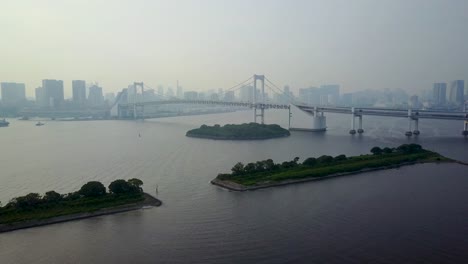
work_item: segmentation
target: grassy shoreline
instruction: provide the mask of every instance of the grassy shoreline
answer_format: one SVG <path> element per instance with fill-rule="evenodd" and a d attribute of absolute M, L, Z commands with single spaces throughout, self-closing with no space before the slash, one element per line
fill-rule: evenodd
<path fill-rule="evenodd" d="M 211 181 L 212 184 L 234 191 L 244 191 L 311 181 L 378 170 L 390 169 L 398 167 L 420 163 L 443 162 L 456 162 L 437 153 L 422 149 L 419 145 L 413 144 L 408 145 L 403 145 L 397 148 L 388 150 L 384 154 L 380 148 L 373 148 L 376 152 L 372 155 L 364 155 L 349 157 L 341 155 L 334 158 L 330 156 L 324 156 L 317 158 L 308 158 L 301 164 L 297 162 L 300 158 L 296 158 L 292 161 L 281 164 L 274 164 L 271 160 L 261 161 L 254 163 L 250 163 L 245 166 L 241 163 L 236 164 L 233 168 L 231 174 L 219 174 L 217 178 Z"/>
<path fill-rule="evenodd" d="M 69 204 L 63 204 L 48 208 L 37 208 L 21 212 L 17 212 L 13 214 L 2 214 L 0 220 L 0 233 L 21 229 L 46 225 L 82 219 L 99 216 L 124 212 L 141 209 L 146 206 L 159 206 L 163 203 L 158 199 L 146 193 L 141 193 L 134 195 L 124 195 L 119 198 L 113 198 L 114 201 L 110 202 L 109 201 L 93 202 L 91 204 L 85 205 L 85 203 L 73 206 Z"/>

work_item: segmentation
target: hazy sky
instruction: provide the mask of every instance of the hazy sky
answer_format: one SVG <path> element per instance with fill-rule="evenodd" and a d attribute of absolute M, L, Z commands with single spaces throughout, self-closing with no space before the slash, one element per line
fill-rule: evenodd
<path fill-rule="evenodd" d="M 134 81 L 143 81 L 155 89 L 158 84 L 175 86 L 177 78 L 185 89 L 197 90 L 229 87 L 255 74 L 264 74 L 278 85 L 288 84 L 294 89 L 326 83 L 340 83 L 344 92 L 372 88 L 402 88 L 410 90 L 430 89 L 431 82 L 458 79 L 468 79 L 468 0 L 324 0 L 310 1 L 202 0 L 195 1 L 120 0 L 0 0 L 0 81 L 26 82 L 28 96 L 33 96 L 35 87 L 40 86 L 42 78 L 64 79 L 66 96 L 71 94 L 71 80 L 78 79 L 98 82 L 106 92 L 120 90 Z"/>

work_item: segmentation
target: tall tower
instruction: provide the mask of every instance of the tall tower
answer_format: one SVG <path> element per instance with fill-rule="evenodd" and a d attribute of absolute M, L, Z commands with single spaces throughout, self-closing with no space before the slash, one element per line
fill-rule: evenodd
<path fill-rule="evenodd" d="M 257 117 L 260 116 L 261 118 L 261 124 L 264 124 L 264 120 L 265 100 L 265 96 L 264 85 L 265 87 L 264 79 L 265 79 L 264 75 L 254 75 L 253 78 L 254 80 L 253 85 L 254 83 L 253 94 L 254 115 L 254 122 L 257 123 Z M 258 98 L 257 84 L 257 80 L 261 81 L 261 89 L 260 98 Z M 260 114 L 257 114 L 257 109 L 260 108 Z"/>
<path fill-rule="evenodd" d="M 133 100 L 133 113 L 134 119 L 137 119 L 138 115 L 138 111 L 140 111 L 142 115 L 142 118 L 144 118 L 144 105 L 138 105 L 139 101 L 143 101 L 138 99 L 140 98 L 142 99 L 144 92 L 144 83 L 142 82 L 134 82 L 134 92 L 135 92 Z M 140 96 L 138 96 L 138 92 L 139 88 L 141 92 Z"/>

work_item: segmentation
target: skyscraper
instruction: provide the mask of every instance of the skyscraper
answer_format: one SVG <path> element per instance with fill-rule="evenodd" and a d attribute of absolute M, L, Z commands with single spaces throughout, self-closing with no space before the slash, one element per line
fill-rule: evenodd
<path fill-rule="evenodd" d="M 246 102 L 253 102 L 253 98 L 254 94 L 253 95 L 254 90 L 253 86 L 242 86 L 240 89 L 240 96 L 239 96 L 241 101 Z"/>
<path fill-rule="evenodd" d="M 42 92 L 43 92 L 41 105 L 46 107 L 55 108 L 60 107 L 64 100 L 64 92 L 63 81 L 61 80 L 46 79 L 42 81 Z"/>
<path fill-rule="evenodd" d="M 23 83 L 5 82 L 0 83 L 1 89 L 2 104 L 9 106 L 16 105 L 25 101 L 26 100 L 25 93 L 25 84 Z"/>
<path fill-rule="evenodd" d="M 44 96 L 43 89 L 42 87 L 37 87 L 35 90 L 35 94 L 36 104 L 37 106 L 41 106 L 42 107 L 46 105 L 43 105 L 44 101 L 45 101 L 43 97 Z"/>
<path fill-rule="evenodd" d="M 441 106 L 446 104 L 446 92 L 447 84 L 445 83 L 434 83 L 433 88 L 433 104 L 437 106 Z"/>
<path fill-rule="evenodd" d="M 322 95 L 321 98 L 321 104 L 326 105 L 336 105 L 338 102 L 340 94 L 340 86 L 335 84 L 331 84 L 329 85 L 323 85 L 320 87 L 320 91 Z"/>
<path fill-rule="evenodd" d="M 94 107 L 101 106 L 103 105 L 104 101 L 103 93 L 102 88 L 96 85 L 92 85 L 89 89 L 88 101 L 90 106 Z"/>
<path fill-rule="evenodd" d="M 451 82 L 450 87 L 449 101 L 454 104 L 459 106 L 463 104 L 464 100 L 464 80 L 456 80 Z"/>
<path fill-rule="evenodd" d="M 86 84 L 84 80 L 73 80 L 72 83 L 73 101 L 75 105 L 76 106 L 80 107 L 84 107 L 86 102 Z"/>

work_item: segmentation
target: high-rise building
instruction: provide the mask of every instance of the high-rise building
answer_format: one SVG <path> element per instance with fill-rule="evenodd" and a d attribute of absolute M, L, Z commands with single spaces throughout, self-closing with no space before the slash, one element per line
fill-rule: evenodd
<path fill-rule="evenodd" d="M 89 89 L 88 101 L 89 105 L 93 107 L 102 106 L 104 102 L 104 100 L 102 88 L 96 85 L 92 85 Z"/>
<path fill-rule="evenodd" d="M 240 89 L 240 96 L 239 96 L 241 101 L 246 102 L 253 102 L 253 93 L 254 89 L 253 86 L 242 86 Z"/>
<path fill-rule="evenodd" d="M 0 83 L 1 89 L 1 97 L 3 105 L 11 106 L 12 105 L 17 105 L 22 103 L 26 100 L 25 91 L 25 84 L 23 83 L 5 82 Z"/>
<path fill-rule="evenodd" d="M 351 106 L 353 102 L 352 100 L 353 98 L 353 94 L 351 93 L 344 93 L 341 97 L 341 105 L 346 106 Z"/>
<path fill-rule="evenodd" d="M 419 108 L 420 106 L 419 97 L 416 95 L 414 95 L 410 97 L 409 102 L 409 106 L 412 108 Z"/>
<path fill-rule="evenodd" d="M 183 88 L 181 85 L 180 87 L 177 81 L 177 89 L 176 93 L 177 92 L 176 96 L 180 99 L 182 99 L 185 95 L 183 92 Z"/>
<path fill-rule="evenodd" d="M 320 92 L 322 95 L 321 100 L 321 104 L 324 105 L 336 105 L 338 102 L 340 94 L 340 86 L 335 84 L 331 84 L 329 85 L 322 85 L 320 88 Z"/>
<path fill-rule="evenodd" d="M 447 84 L 445 83 L 434 83 L 433 88 L 433 104 L 437 106 L 441 106 L 446 104 L 446 92 Z"/>
<path fill-rule="evenodd" d="M 105 100 L 106 100 L 108 104 L 112 105 L 114 102 L 116 98 L 114 93 L 110 92 L 112 93 L 106 93 L 105 96 Z"/>
<path fill-rule="evenodd" d="M 224 100 L 230 102 L 235 101 L 235 92 L 233 91 L 228 91 L 224 93 Z"/>
<path fill-rule="evenodd" d="M 43 89 L 42 87 L 38 87 L 35 89 L 35 93 L 36 105 L 39 106 L 44 106 L 43 103 L 44 102 L 43 95 L 44 97 Z"/>
<path fill-rule="evenodd" d="M 172 88 L 173 87 L 168 87 L 167 90 L 166 96 L 170 98 L 174 97 L 174 92 Z"/>
<path fill-rule="evenodd" d="M 76 106 L 80 107 L 84 107 L 86 103 L 86 84 L 84 80 L 73 80 L 72 83 L 72 88 L 73 96 L 72 98 L 75 105 Z"/>
<path fill-rule="evenodd" d="M 459 106 L 463 104 L 464 100 L 464 88 L 465 90 L 464 80 L 456 80 L 451 82 L 450 87 L 449 101 L 454 104 Z"/>
<path fill-rule="evenodd" d="M 61 106 L 64 101 L 64 92 L 63 81 L 61 80 L 45 79 L 46 80 L 42 80 L 42 93 L 43 91 L 41 106 L 49 107 L 52 108 L 56 108 Z"/>
<path fill-rule="evenodd" d="M 164 87 L 160 85 L 159 84 L 157 92 L 158 96 L 163 97 L 164 97 Z"/>
<path fill-rule="evenodd" d="M 188 91 L 184 93 L 184 99 L 187 100 L 197 100 L 198 98 L 198 93 L 195 91 Z"/>
<path fill-rule="evenodd" d="M 308 88 L 303 88 L 299 89 L 299 100 L 304 103 L 310 105 L 320 105 L 321 93 L 318 87 L 310 87 Z"/>

